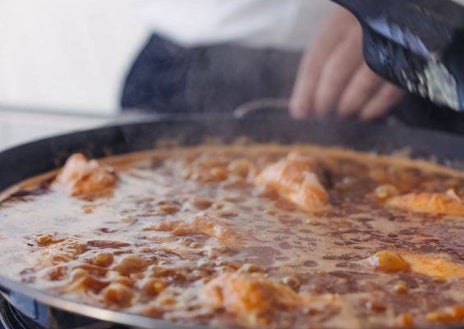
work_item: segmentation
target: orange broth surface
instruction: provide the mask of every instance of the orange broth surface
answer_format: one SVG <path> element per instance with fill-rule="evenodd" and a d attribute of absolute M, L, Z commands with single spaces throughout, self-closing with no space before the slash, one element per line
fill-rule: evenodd
<path fill-rule="evenodd" d="M 405 328 L 464 323 L 464 201 L 464 173 L 428 162 L 309 145 L 291 146 L 253 144 L 164 149 L 95 161 L 73 154 L 63 169 L 19 184 L 4 192 L 0 210 L 0 275 L 79 303 L 176 322 L 228 328 Z"/>

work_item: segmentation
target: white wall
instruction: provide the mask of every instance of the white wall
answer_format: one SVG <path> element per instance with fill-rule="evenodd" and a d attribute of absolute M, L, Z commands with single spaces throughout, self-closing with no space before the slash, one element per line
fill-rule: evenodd
<path fill-rule="evenodd" d="M 50 110 L 74 112 L 79 111 L 90 113 L 112 114 L 118 107 L 118 96 L 125 72 L 147 36 L 134 10 L 137 0 L 0 0 L 0 105 L 10 105 L 24 107 L 46 108 Z"/>

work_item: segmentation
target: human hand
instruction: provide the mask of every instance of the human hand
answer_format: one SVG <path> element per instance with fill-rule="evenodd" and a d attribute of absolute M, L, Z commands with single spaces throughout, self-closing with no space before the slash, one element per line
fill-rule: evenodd
<path fill-rule="evenodd" d="M 334 110 L 341 116 L 357 116 L 363 120 L 370 120 L 378 118 L 387 113 L 404 95 L 403 91 L 375 74 L 365 63 L 362 54 L 362 32 L 359 23 L 347 10 L 339 8 L 319 33 L 302 59 L 290 103 L 290 114 L 296 118 L 303 118 L 310 115 L 323 116 Z"/>

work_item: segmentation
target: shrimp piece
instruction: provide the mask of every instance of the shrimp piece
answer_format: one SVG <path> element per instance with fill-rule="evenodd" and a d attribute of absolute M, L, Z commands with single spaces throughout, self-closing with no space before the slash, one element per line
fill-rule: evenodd
<path fill-rule="evenodd" d="M 83 154 L 74 154 L 66 161 L 65 165 L 56 178 L 52 185 L 53 188 L 64 189 L 68 195 L 75 197 L 82 197 L 107 191 L 115 186 L 117 179 L 113 169 L 110 167 L 101 164 L 95 160 L 88 160 Z"/>
<path fill-rule="evenodd" d="M 299 156 L 291 153 L 287 158 L 280 161 L 265 168 L 255 179 L 255 184 L 276 191 L 282 197 L 290 201 L 303 210 L 308 211 L 320 211 L 326 209 L 328 205 L 328 195 L 325 189 L 320 182 L 318 177 L 315 172 L 316 168 L 318 164 L 314 158 Z"/>
<path fill-rule="evenodd" d="M 455 305 L 449 306 L 436 310 L 432 312 L 428 313 L 426 317 L 428 321 L 444 324 L 453 324 L 461 322 L 464 320 L 464 304 L 457 304 Z"/>
<path fill-rule="evenodd" d="M 378 270 L 386 272 L 391 272 L 410 271 L 439 279 L 459 279 L 464 278 L 464 264 L 457 263 L 441 258 L 424 254 L 411 253 L 402 251 L 396 251 L 386 250 L 376 253 L 370 260 L 372 265 Z"/>
<path fill-rule="evenodd" d="M 174 236 L 184 236 L 202 234 L 217 239 L 222 242 L 232 245 L 236 243 L 239 236 L 237 232 L 213 220 L 206 215 L 199 215 L 183 220 L 165 220 L 144 229 L 144 231 L 150 231 L 169 232 Z"/>
<path fill-rule="evenodd" d="M 202 293 L 202 297 L 211 308 L 216 309 L 221 309 L 238 317 L 239 321 L 247 326 L 258 327 L 267 325 L 276 314 L 282 311 L 290 311 L 303 306 L 304 300 L 301 296 L 289 287 L 285 285 L 271 281 L 260 274 L 232 274 L 224 274 L 214 279 L 204 286 Z"/>
<path fill-rule="evenodd" d="M 417 213 L 441 214 L 448 215 L 464 215 L 464 204 L 460 197 L 452 190 L 450 190 L 445 193 L 413 193 L 394 197 L 388 200 L 386 204 L 392 207 Z"/>
<path fill-rule="evenodd" d="M 250 328 L 276 327 L 283 328 L 289 327 L 293 320 L 304 312 L 311 310 L 323 317 L 332 315 L 336 312 L 341 312 L 347 308 L 346 301 L 342 300 L 339 295 L 329 294 L 323 294 L 319 295 L 295 292 L 290 286 L 273 281 L 262 274 L 225 273 L 207 283 L 203 288 L 200 295 L 201 300 L 213 310 L 221 310 L 232 315 L 245 327 Z"/>

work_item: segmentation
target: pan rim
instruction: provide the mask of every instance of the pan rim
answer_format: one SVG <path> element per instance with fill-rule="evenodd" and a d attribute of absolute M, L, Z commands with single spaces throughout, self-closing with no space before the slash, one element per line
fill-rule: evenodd
<path fill-rule="evenodd" d="M 12 279 L 0 275 L 0 292 L 4 295 L 7 300 L 12 300 L 10 295 L 15 294 L 21 295 L 48 306 L 78 315 L 92 318 L 98 320 L 140 328 L 152 328 L 175 329 L 180 328 L 205 329 L 210 327 L 198 325 L 190 325 L 133 314 L 110 310 L 101 307 L 80 303 L 73 300 L 55 296 L 54 295 Z M 231 120 L 233 117 L 221 115 L 196 114 L 194 115 L 163 115 L 155 116 L 150 120 L 133 121 L 126 123 L 118 123 L 101 127 L 68 133 L 46 138 L 15 146 L 0 152 L 0 156 L 13 152 L 23 148 L 29 147 L 57 139 L 69 137 L 85 133 L 99 132 L 108 129 L 124 129 L 147 125 L 148 126 L 163 122 L 185 123 L 194 122 L 206 123 L 207 122 L 214 122 L 218 120 L 224 121 Z M 420 134 L 425 133 L 435 136 L 440 136 L 444 138 L 454 139 L 464 143 L 464 137 L 450 133 L 400 125 L 398 129 L 405 129 L 412 133 Z M 371 123 L 367 124 L 363 123 L 349 122 L 353 129 L 362 125 L 377 126 L 382 127 L 391 125 L 388 123 Z M 248 117 L 243 119 L 232 119 L 235 121 L 245 121 L 250 119 Z"/>

